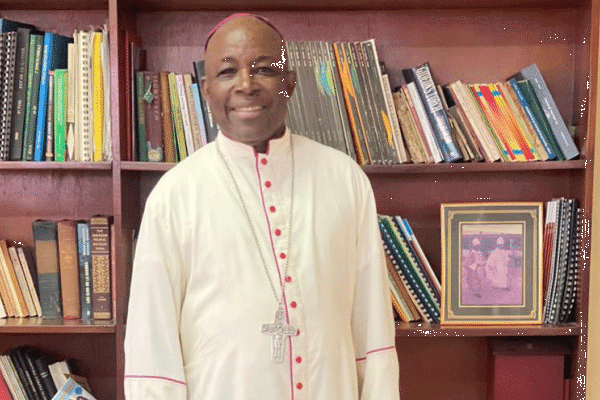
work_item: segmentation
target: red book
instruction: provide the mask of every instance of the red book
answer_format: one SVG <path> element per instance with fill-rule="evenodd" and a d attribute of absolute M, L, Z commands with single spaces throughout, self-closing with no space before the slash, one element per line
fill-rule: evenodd
<path fill-rule="evenodd" d="M 8 387 L 2 375 L 0 375 L 0 400 L 13 400 Z"/>

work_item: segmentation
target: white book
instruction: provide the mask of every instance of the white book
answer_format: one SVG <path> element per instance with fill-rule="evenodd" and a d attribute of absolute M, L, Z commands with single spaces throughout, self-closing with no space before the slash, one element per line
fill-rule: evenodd
<path fill-rule="evenodd" d="M 78 99 L 78 107 L 76 111 L 76 123 L 80 128 L 76 131 L 79 135 L 79 152 L 76 151 L 80 158 L 75 160 L 85 162 L 92 161 L 93 149 L 93 134 L 92 87 L 91 60 L 92 55 L 91 46 L 91 32 L 81 31 L 78 34 L 79 39 L 78 58 L 76 65 L 78 69 L 77 80 L 77 91 L 75 94 Z"/>
<path fill-rule="evenodd" d="M 0 355 L 0 370 L 2 374 L 12 396 L 14 400 L 21 399 L 27 399 L 25 391 L 17 375 L 17 373 L 8 355 Z"/>
<path fill-rule="evenodd" d="M 175 76 L 176 80 L 177 90 L 180 106 L 184 130 L 187 153 L 188 156 L 192 154 L 195 150 L 192 130 L 189 112 L 187 104 L 187 100 L 185 92 L 185 86 L 183 76 L 182 74 L 178 74 Z"/>
<path fill-rule="evenodd" d="M 23 268 L 20 261 L 15 247 L 12 246 L 8 248 L 9 255 L 17 278 L 17 280 L 20 288 L 30 317 L 34 317 L 37 316 L 37 312 L 24 274 Z"/>
<path fill-rule="evenodd" d="M 419 94 L 417 86 L 414 82 L 411 82 L 406 84 L 416 112 L 422 127 L 429 148 L 432 154 L 435 163 L 439 163 L 443 161 L 442 153 L 435 139 L 434 133 L 428 118 L 423 104 Z"/>
<path fill-rule="evenodd" d="M 37 292 L 34 283 L 23 248 L 18 246 L 17 252 L 24 274 L 35 308 L 37 317 L 42 317 L 42 311 L 38 293 Z"/>

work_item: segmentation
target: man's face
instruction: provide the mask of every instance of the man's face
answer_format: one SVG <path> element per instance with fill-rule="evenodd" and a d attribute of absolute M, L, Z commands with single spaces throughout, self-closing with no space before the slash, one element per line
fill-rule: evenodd
<path fill-rule="evenodd" d="M 205 57 L 206 74 L 202 82 L 202 89 L 209 103 L 212 114 L 224 135 L 231 139 L 254 147 L 259 151 L 264 151 L 269 138 L 282 134 L 285 128 L 284 123 L 287 101 L 295 86 L 295 74 L 287 70 L 282 38 L 269 26 L 251 17 L 243 17 L 228 22 L 217 30 L 209 42 Z"/>

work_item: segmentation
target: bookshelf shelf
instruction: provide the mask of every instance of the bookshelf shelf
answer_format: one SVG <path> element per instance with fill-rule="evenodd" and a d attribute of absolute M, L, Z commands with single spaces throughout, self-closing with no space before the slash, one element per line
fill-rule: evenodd
<path fill-rule="evenodd" d="M 469 326 L 455 326 L 421 323 L 404 323 L 400 322 L 396 324 L 396 337 L 496 337 L 519 336 L 529 337 L 542 336 L 546 337 L 557 336 L 579 336 L 582 330 L 578 324 L 574 323 L 555 325 L 491 325 Z"/>
<path fill-rule="evenodd" d="M 104 334 L 114 334 L 116 329 L 116 324 L 114 320 L 102 321 L 96 320 L 92 321 L 53 319 L 31 318 L 9 318 L 0 320 L 0 335 L 5 334 L 24 333 L 47 334 L 72 334 L 76 333 L 83 334 L 97 333 Z"/>
<path fill-rule="evenodd" d="M 84 171 L 88 170 L 97 171 L 111 171 L 113 167 L 111 162 L 85 162 L 87 163 L 79 162 L 30 162 L 8 161 L 0 162 L 0 171 L 3 170 L 70 170 L 75 171 L 79 170 Z"/>

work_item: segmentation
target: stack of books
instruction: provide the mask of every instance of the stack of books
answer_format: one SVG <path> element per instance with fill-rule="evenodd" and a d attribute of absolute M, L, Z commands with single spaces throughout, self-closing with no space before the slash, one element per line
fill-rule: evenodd
<path fill-rule="evenodd" d="M 43 318 L 81 319 L 86 320 L 96 319 L 107 320 L 112 318 L 111 277 L 111 266 L 114 261 L 114 229 L 110 217 L 98 215 L 86 220 L 37 220 L 32 223 L 40 302 Z"/>
<path fill-rule="evenodd" d="M 407 322 L 422 320 L 431 323 L 440 323 L 440 315 L 441 285 L 406 219 L 396 216 L 379 215 L 378 219 L 386 257 L 393 307 L 402 321 Z"/>
<path fill-rule="evenodd" d="M 0 85 L 0 103 L 2 107 L 0 130 L 0 161 L 13 160 L 32 161 L 107 161 L 112 159 L 110 124 L 110 99 L 109 86 L 108 39 L 106 26 L 84 31 L 74 31 L 72 38 L 51 32 L 41 32 L 31 25 L 0 19 L 0 69 L 3 73 Z"/>
<path fill-rule="evenodd" d="M 72 399 L 64 396 L 69 390 L 76 385 L 81 388 L 78 393 L 87 395 L 86 399 L 95 399 L 88 394 L 91 390 L 86 378 L 73 374 L 73 368 L 67 360 L 56 361 L 51 355 L 39 349 L 25 346 L 15 348 L 0 356 L 0 399 L 38 400 Z"/>
<path fill-rule="evenodd" d="M 38 279 L 32 249 L 3 239 L 0 244 L 0 318 L 13 317 L 20 317 L 18 318 L 43 316 L 38 294 Z"/>
<path fill-rule="evenodd" d="M 545 298 L 543 314 L 544 323 L 551 324 L 562 323 L 570 321 L 577 294 L 578 282 L 579 240 L 581 229 L 580 223 L 581 219 L 581 210 L 576 199 L 559 198 L 546 202 L 546 213 L 544 229 L 543 260 Z"/>
<path fill-rule="evenodd" d="M 465 161 L 512 162 L 527 161 L 568 160 L 577 157 L 579 153 L 573 138 L 563 120 L 536 63 L 528 66 L 504 82 L 469 84 L 458 81 L 441 86 L 432 81 L 430 72 L 428 63 L 402 72 L 405 80 L 393 93 L 398 116 L 411 159 L 414 163 L 425 163 L 461 160 Z M 428 83 L 429 90 L 421 89 L 424 85 L 421 81 Z M 431 109 L 437 109 L 438 118 L 432 113 Z M 449 158 L 448 154 L 458 157 Z"/>

